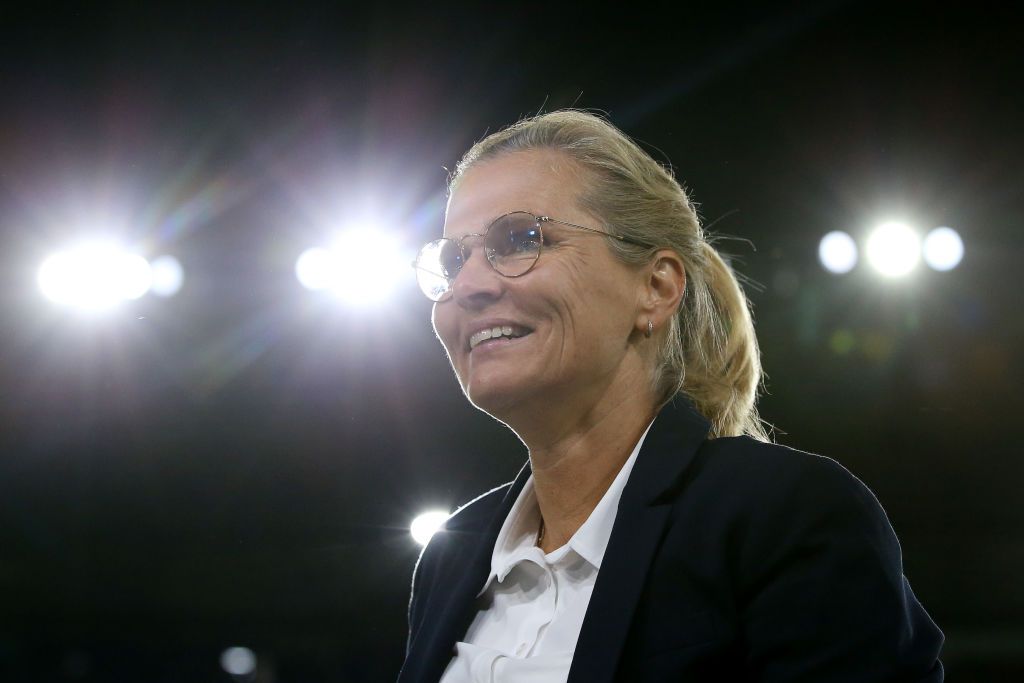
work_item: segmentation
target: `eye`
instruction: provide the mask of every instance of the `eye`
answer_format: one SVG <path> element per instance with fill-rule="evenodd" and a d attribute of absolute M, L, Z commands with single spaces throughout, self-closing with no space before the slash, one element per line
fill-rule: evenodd
<path fill-rule="evenodd" d="M 535 226 L 524 228 L 513 232 L 510 236 L 510 241 L 513 246 L 513 251 L 517 253 L 531 253 L 536 252 L 541 244 L 542 232 Z"/>
<path fill-rule="evenodd" d="M 449 279 L 453 279 L 460 271 L 463 265 L 463 254 L 460 246 L 455 240 L 445 240 L 438 254 L 438 261 L 441 273 L 440 274 Z"/>
<path fill-rule="evenodd" d="M 541 230 L 536 220 L 531 215 L 523 213 L 514 213 L 504 217 L 495 222 L 488 230 L 486 241 L 489 257 L 498 259 L 528 257 L 536 255 L 541 245 Z"/>

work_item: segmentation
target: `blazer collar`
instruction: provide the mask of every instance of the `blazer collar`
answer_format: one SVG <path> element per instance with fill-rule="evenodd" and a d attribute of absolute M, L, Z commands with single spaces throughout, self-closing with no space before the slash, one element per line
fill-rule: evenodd
<path fill-rule="evenodd" d="M 679 396 L 662 408 L 654 422 L 641 449 L 640 455 L 624 491 L 620 509 L 627 505 L 653 504 L 679 486 L 681 477 L 686 470 L 710 431 L 710 422 L 698 413 L 687 398 Z"/>
<path fill-rule="evenodd" d="M 641 595 L 652 560 L 660 544 L 671 509 L 672 494 L 683 483 L 683 476 L 707 435 L 711 425 L 681 396 L 662 409 L 649 432 L 622 496 L 602 567 L 598 575 L 573 657 L 568 683 L 609 683 L 614 680 L 636 607 Z"/>

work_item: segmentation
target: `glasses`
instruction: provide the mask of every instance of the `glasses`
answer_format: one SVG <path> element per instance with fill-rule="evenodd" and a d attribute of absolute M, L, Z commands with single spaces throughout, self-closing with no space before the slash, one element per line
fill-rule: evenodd
<path fill-rule="evenodd" d="M 455 279 L 463 267 L 469 255 L 464 245 L 466 239 L 472 237 L 482 238 L 485 255 L 490 266 L 503 277 L 516 278 L 527 274 L 537 263 L 544 245 L 543 224 L 550 223 L 571 227 L 640 246 L 646 245 L 623 236 L 555 219 L 548 216 L 537 216 L 528 212 L 516 211 L 500 216 L 489 224 L 483 234 L 467 234 L 457 239 L 443 238 L 432 241 L 422 247 L 413 264 L 416 270 L 418 284 L 426 297 L 435 302 L 444 301 L 451 296 Z"/>

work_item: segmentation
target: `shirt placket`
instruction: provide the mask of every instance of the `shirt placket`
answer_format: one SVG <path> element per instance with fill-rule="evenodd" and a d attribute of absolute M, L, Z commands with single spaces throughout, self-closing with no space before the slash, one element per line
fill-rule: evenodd
<path fill-rule="evenodd" d="M 543 583 L 543 590 L 531 606 L 529 617 L 523 621 L 518 631 L 513 655 L 518 658 L 529 657 L 535 649 L 542 634 L 552 621 L 556 612 L 558 596 L 558 586 L 551 568 L 544 562 L 539 563 L 532 559 L 524 563 L 524 567 L 536 576 L 538 581 Z"/>

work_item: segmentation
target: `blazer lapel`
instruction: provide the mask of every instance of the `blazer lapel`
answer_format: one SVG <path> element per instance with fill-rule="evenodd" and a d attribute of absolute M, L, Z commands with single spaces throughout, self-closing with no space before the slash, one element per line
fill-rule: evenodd
<path fill-rule="evenodd" d="M 612 531 L 577 643 L 567 683 L 608 683 L 613 681 L 650 565 L 659 545 L 671 508 L 671 499 L 663 494 L 676 486 L 709 431 L 709 423 L 693 409 L 685 399 L 678 399 L 661 410 L 644 442 L 621 498 Z"/>
<path fill-rule="evenodd" d="M 438 681 L 454 653 L 454 646 L 464 634 L 469 625 L 475 599 L 490 571 L 492 551 L 498 533 L 510 509 L 531 474 L 528 462 L 520 472 L 495 511 L 486 527 L 461 539 L 451 541 L 461 543 L 460 557 L 456 564 L 461 570 L 449 576 L 453 589 L 449 592 L 434 592 L 426 609 L 433 615 L 430 628 L 424 628 L 410 647 L 397 683 Z M 467 533 L 455 531 L 448 533 Z"/>

